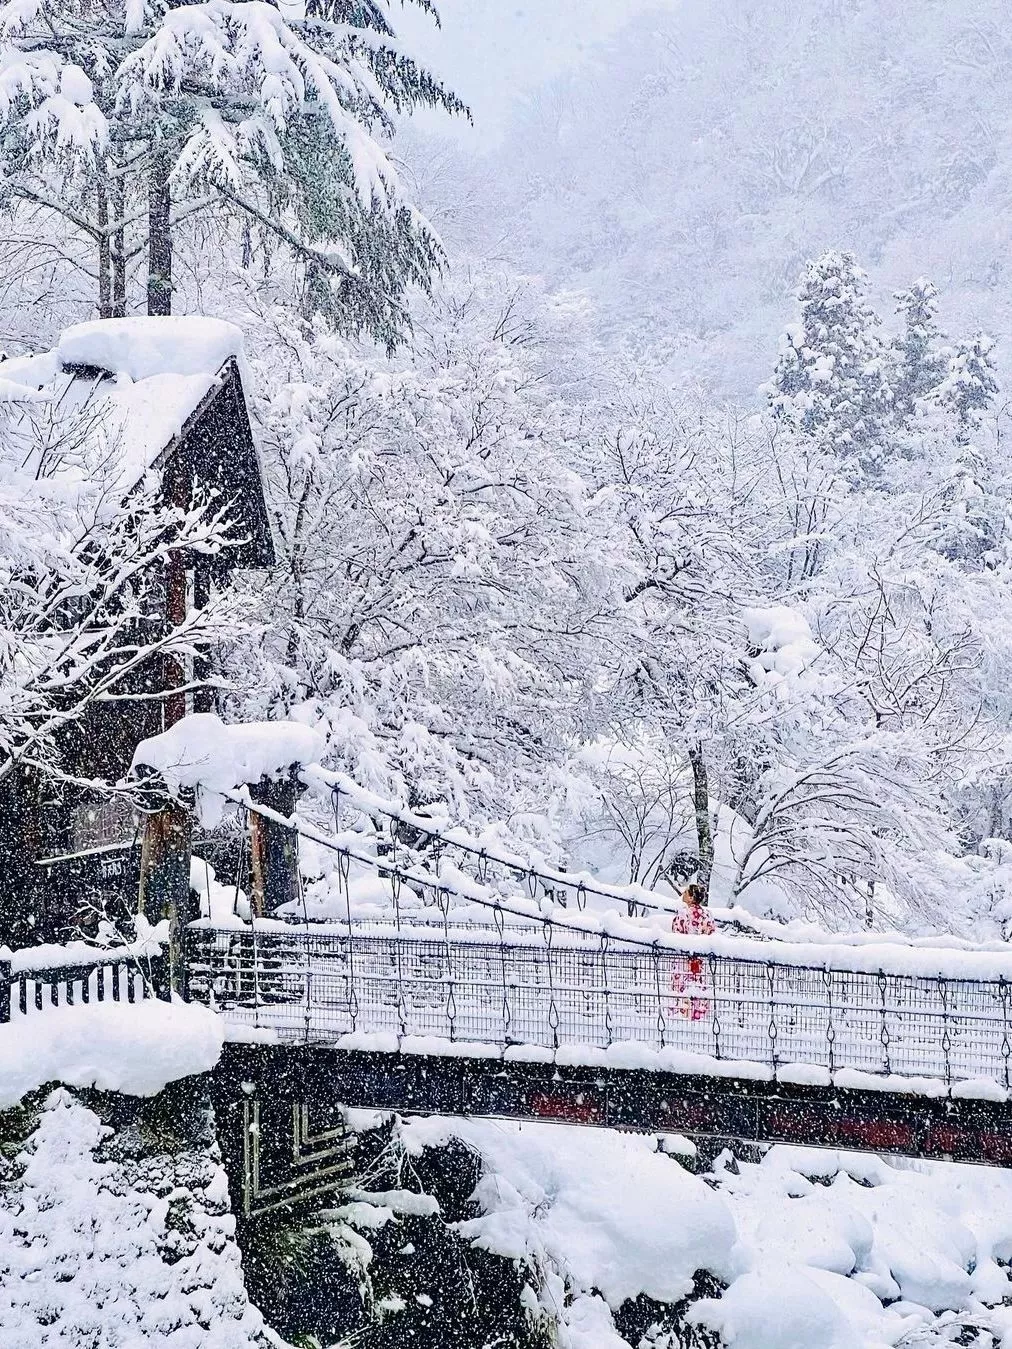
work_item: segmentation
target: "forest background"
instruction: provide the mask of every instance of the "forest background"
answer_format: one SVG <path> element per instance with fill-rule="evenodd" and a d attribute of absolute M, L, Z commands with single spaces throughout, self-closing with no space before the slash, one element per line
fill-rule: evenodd
<path fill-rule="evenodd" d="M 673 885 L 698 872 L 715 901 L 846 925 L 941 927 L 991 936 L 1012 918 L 1008 457 L 1006 450 L 1008 107 L 1012 46 L 998 3 L 900 5 L 889 0 L 656 6 L 560 5 L 552 20 L 448 3 L 442 34 L 427 3 L 133 4 L 85 19 L 65 0 L 21 0 L 4 6 L 0 57 L 3 193 L 0 335 L 9 354 L 48 349 L 68 322 L 140 312 L 217 314 L 242 326 L 280 564 L 203 617 L 199 639 L 219 646 L 227 676 L 220 695 L 232 716 L 296 716 L 327 733 L 330 761 L 383 793 L 616 878 Z M 107 518 L 90 502 L 26 492 L 17 443 L 3 446 L 8 519 L 2 601 L 8 652 L 42 620 L 17 580 L 27 553 L 62 592 L 77 588 Z M 5 664 L 0 736 L 8 764 L 30 753 L 48 766 L 44 642 Z M 473 85 L 477 131 L 468 130 L 466 73 L 479 30 L 486 45 L 522 33 Z M 74 436 L 38 413 L 38 428 L 68 454 Z"/>

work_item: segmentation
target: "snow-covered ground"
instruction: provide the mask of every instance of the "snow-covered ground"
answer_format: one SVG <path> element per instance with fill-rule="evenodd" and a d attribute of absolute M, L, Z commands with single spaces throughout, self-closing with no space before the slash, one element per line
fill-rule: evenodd
<path fill-rule="evenodd" d="M 539 1300 L 560 1327 L 560 1349 L 627 1349 L 612 1316 L 624 1300 L 640 1295 L 675 1303 L 690 1291 L 695 1270 L 707 1271 L 729 1286 L 722 1296 L 695 1301 L 686 1320 L 716 1329 L 731 1349 L 868 1349 L 950 1342 L 1008 1349 L 1012 1342 L 1012 1289 L 1007 1266 L 1012 1257 L 1012 1172 L 775 1147 L 757 1164 L 734 1161 L 724 1153 L 706 1177 L 691 1175 L 653 1139 L 549 1124 L 526 1125 L 434 1118 L 404 1122 L 400 1128 L 409 1153 L 459 1137 L 481 1155 L 485 1171 L 475 1194 L 484 1216 L 461 1225 L 461 1234 L 493 1252 L 531 1262 L 539 1277 Z"/>
<path fill-rule="evenodd" d="M 50 1082 L 146 1097 L 159 1093 L 169 1082 L 212 1069 L 218 1059 L 224 1039 L 221 1019 L 201 1005 L 152 998 L 134 1003 L 106 1002 L 70 1007 L 48 1007 L 0 1026 L 0 1110 L 15 1105 L 28 1093 Z"/>

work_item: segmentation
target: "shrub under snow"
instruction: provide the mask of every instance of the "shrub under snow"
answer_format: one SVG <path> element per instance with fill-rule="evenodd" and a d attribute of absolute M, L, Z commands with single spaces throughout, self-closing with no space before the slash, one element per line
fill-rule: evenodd
<path fill-rule="evenodd" d="M 148 1156 L 123 1133 L 115 1136 L 92 1111 L 61 1087 L 47 1097 L 35 1130 L 20 1153 L 0 1199 L 0 1340 L 14 1349 L 124 1349 L 150 1344 L 167 1349 L 267 1349 L 281 1345 L 246 1296 L 224 1173 L 215 1153 L 199 1148 Z"/>

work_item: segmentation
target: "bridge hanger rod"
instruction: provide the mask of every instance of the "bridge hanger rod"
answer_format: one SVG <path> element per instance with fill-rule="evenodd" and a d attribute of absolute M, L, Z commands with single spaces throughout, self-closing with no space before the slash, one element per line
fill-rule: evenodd
<path fill-rule="evenodd" d="M 339 794 L 365 814 L 378 815 L 423 834 L 438 845 L 456 849 L 475 858 L 507 867 L 539 882 L 548 890 L 562 886 L 576 893 L 608 900 L 671 916 L 681 912 L 681 904 L 672 907 L 656 902 L 656 892 L 638 884 L 608 886 L 590 873 L 566 872 L 543 862 L 536 864 L 515 854 L 488 846 L 458 827 L 451 834 L 435 828 L 430 821 L 363 787 L 345 774 L 312 763 L 300 769 L 300 777 L 307 786 L 321 785 Z M 764 920 L 738 907 L 711 906 L 710 911 L 723 925 L 760 941 L 783 940 L 780 922 Z M 863 930 L 856 933 L 833 933 L 829 944 L 851 944 L 862 946 L 878 942 L 894 945 L 929 948 L 937 945 L 932 939 L 912 939 L 895 932 L 870 934 Z M 941 949 L 981 949 L 982 943 L 947 938 Z M 995 942 L 986 948 L 1007 954 L 1009 946 L 1004 942 Z M 825 934 L 818 934 L 819 944 L 825 944 Z M 807 942 L 815 941 L 814 935 L 806 937 Z"/>
<path fill-rule="evenodd" d="M 508 867 L 536 880 L 544 886 L 564 887 L 582 894 L 638 906 L 656 912 L 672 915 L 680 910 L 656 902 L 656 892 L 640 885 L 608 886 L 586 873 L 566 872 L 544 863 L 536 864 L 515 854 L 489 846 L 461 831 L 463 840 L 441 832 L 425 819 L 363 788 L 347 776 L 314 764 L 303 767 L 300 776 L 307 785 L 319 783 L 347 798 L 350 803 L 367 814 L 380 815 L 396 825 L 402 825 L 424 835 L 437 844 L 456 849 L 477 859 Z"/>
<path fill-rule="evenodd" d="M 507 901 L 461 873 L 467 887 L 424 870 L 399 866 L 388 859 L 381 859 L 338 842 L 313 826 L 283 815 L 253 800 L 245 788 L 236 793 L 225 791 L 218 793 L 231 803 L 278 825 L 339 855 L 396 878 L 403 884 L 417 886 L 454 895 L 467 902 L 508 915 L 597 938 L 613 939 L 651 951 L 668 950 L 677 954 L 706 954 L 709 950 L 706 938 L 685 937 L 662 932 L 648 939 L 635 929 L 629 932 L 610 931 L 592 917 L 582 921 L 570 915 L 558 917 L 558 907 L 553 902 L 530 900 L 530 908 L 514 906 L 527 903 L 520 896 Z M 637 920 L 614 915 L 623 926 Z M 546 903 L 552 911 L 545 913 Z"/>

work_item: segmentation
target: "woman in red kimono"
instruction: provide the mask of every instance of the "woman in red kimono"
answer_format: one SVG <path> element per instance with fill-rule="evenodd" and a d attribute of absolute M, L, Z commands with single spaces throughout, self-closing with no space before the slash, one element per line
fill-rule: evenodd
<path fill-rule="evenodd" d="M 699 993 L 705 991 L 704 958 L 700 956 L 678 957 L 672 973 L 672 990 L 680 996 L 672 1011 L 693 1022 L 705 1019 L 710 1013 L 710 1001 Z M 704 891 L 698 884 L 689 884 L 682 894 L 683 910 L 673 915 L 672 932 L 684 935 L 712 935 L 715 931 L 715 925 L 707 909 Z"/>

